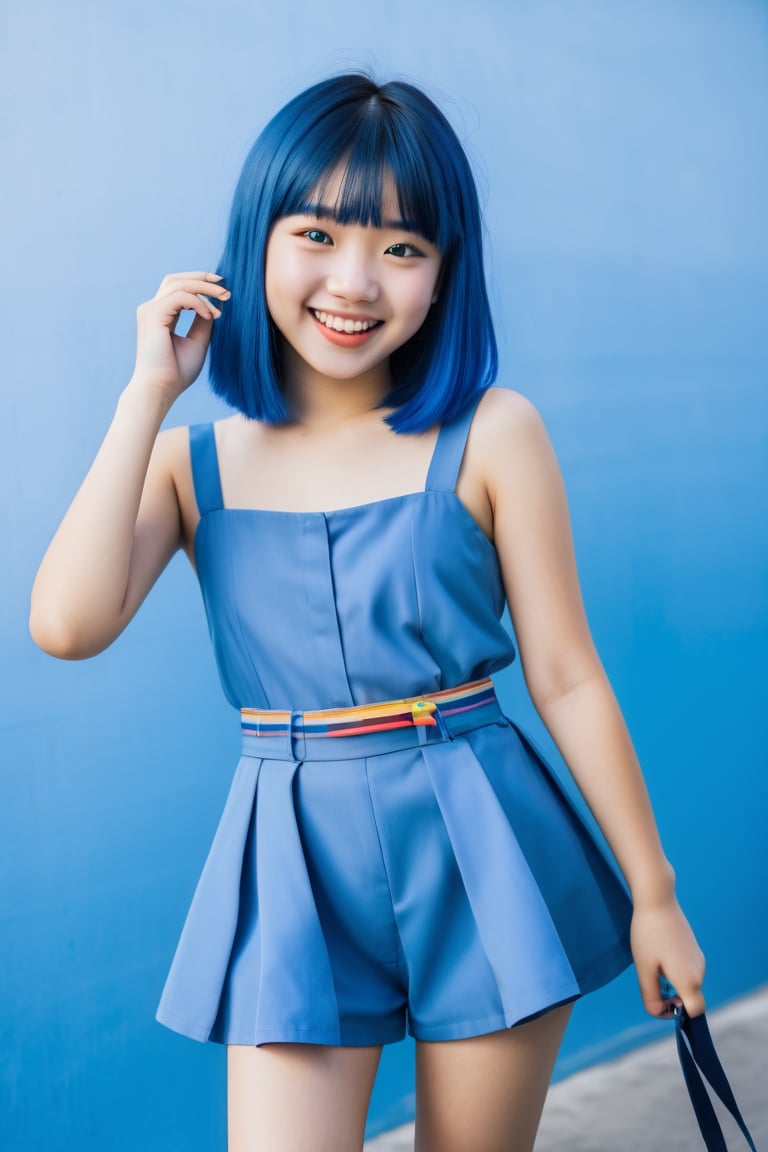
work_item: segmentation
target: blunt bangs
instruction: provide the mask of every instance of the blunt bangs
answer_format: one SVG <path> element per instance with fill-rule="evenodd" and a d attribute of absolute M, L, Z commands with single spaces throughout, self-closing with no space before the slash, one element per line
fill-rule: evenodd
<path fill-rule="evenodd" d="M 495 381 L 497 354 L 483 270 L 481 221 L 474 180 L 462 147 L 445 117 L 419 89 L 400 81 L 378 86 L 368 76 L 354 73 L 323 81 L 295 97 L 270 121 L 248 155 L 235 192 L 225 249 L 217 270 L 233 294 L 213 328 L 210 355 L 210 379 L 214 391 L 250 418 L 279 423 L 290 418 L 280 384 L 280 338 L 269 316 L 264 293 L 265 254 L 271 228 L 279 218 L 310 211 L 345 224 L 381 227 L 384 192 L 394 184 L 402 223 L 437 247 L 442 257 L 439 297 L 419 331 L 389 358 L 394 388 L 384 403 L 396 408 L 387 420 L 397 432 L 420 432 L 459 413 L 473 395 Z"/>
<path fill-rule="evenodd" d="M 394 185 L 401 221 L 443 251 L 450 246 L 452 236 L 447 213 L 441 213 L 437 190 L 429 179 L 427 165 L 432 158 L 425 154 L 426 149 L 408 124 L 398 124 L 397 109 L 384 105 L 369 110 L 361 108 L 351 124 L 331 125 L 331 131 L 310 132 L 290 171 L 284 171 L 274 219 L 310 210 L 344 224 L 381 227 L 383 195 L 389 186 Z M 330 185 L 338 186 L 335 198 L 329 199 Z"/>

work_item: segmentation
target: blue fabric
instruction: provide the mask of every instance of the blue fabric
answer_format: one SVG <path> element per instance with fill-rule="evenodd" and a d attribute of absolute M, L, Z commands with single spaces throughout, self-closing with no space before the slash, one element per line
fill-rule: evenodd
<path fill-rule="evenodd" d="M 315 741 L 297 749 L 287 738 L 246 737 L 228 800 L 188 916 L 157 1014 L 162 1023 L 197 1039 L 249 1045 L 279 1040 L 355 1045 L 391 1042 L 409 1031 L 422 1039 L 453 1039 L 507 1027 L 599 987 L 628 965 L 629 898 L 611 863 L 602 854 L 551 771 L 522 732 L 492 706 L 452 732 L 431 727 Z M 505 599 L 496 552 L 454 492 L 473 408 L 440 430 L 425 491 L 327 513 L 283 513 L 206 507 L 197 531 L 195 559 L 224 690 L 235 708 L 310 709 L 358 705 L 446 689 L 486 676 L 514 659 L 514 647 L 500 621 Z M 208 494 L 219 485 L 212 429 L 209 425 L 190 437 L 195 491 Z"/>
<path fill-rule="evenodd" d="M 195 425 L 190 428 L 190 452 L 193 463 L 193 482 L 197 506 L 201 517 L 223 507 L 223 501 L 218 466 L 216 444 L 212 425 Z"/>

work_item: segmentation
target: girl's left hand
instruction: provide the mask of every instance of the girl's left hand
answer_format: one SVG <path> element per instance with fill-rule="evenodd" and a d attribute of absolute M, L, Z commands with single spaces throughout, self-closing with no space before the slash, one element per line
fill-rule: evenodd
<path fill-rule="evenodd" d="M 675 1005 L 683 1004 L 688 1016 L 697 1016 L 705 1011 L 705 1002 L 701 991 L 705 968 L 705 958 L 674 895 L 659 903 L 635 905 L 631 927 L 631 945 L 642 997 L 646 1010 L 655 1017 L 668 1015 Z M 660 978 L 665 978 L 676 990 L 677 996 L 670 999 L 663 997 L 660 985 Z"/>

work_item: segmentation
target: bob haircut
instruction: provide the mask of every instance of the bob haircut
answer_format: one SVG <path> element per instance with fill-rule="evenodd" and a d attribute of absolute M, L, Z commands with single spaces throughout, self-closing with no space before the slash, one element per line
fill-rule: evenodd
<path fill-rule="evenodd" d="M 290 418 L 280 383 L 281 338 L 269 315 L 264 292 L 265 250 L 274 222 L 320 202 L 331 178 L 344 168 L 336 202 L 321 209 L 339 223 L 380 226 L 383 181 L 393 178 L 403 221 L 437 247 L 442 257 L 438 298 L 418 332 L 389 357 L 393 388 L 385 403 L 395 408 L 387 419 L 397 432 L 419 432 L 458 414 L 475 394 L 493 384 L 499 363 L 483 269 L 481 220 L 476 188 L 468 160 L 453 129 L 434 103 L 415 86 L 398 80 L 380 86 L 364 73 L 339 75 L 312 86 L 291 100 L 266 126 L 247 157 L 235 191 L 224 252 L 217 270 L 233 293 L 212 331 L 209 374 L 214 392 L 250 418 L 276 423 Z"/>

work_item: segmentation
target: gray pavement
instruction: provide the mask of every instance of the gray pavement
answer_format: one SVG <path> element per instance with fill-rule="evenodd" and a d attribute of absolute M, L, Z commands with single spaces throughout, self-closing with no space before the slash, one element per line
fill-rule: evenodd
<path fill-rule="evenodd" d="M 615 1060 L 587 1069 L 551 1086 L 536 1144 L 536 1152 L 702 1152 L 704 1146 L 691 1108 L 670 1029 L 666 1038 Z M 768 987 L 709 1015 L 713 1038 L 740 1107 L 759 1152 L 768 1152 Z M 366 1143 L 366 1152 L 413 1152 L 413 1125 L 409 1125 Z M 748 1148 L 736 1125 L 718 1105 L 728 1146 L 734 1152 Z"/>

